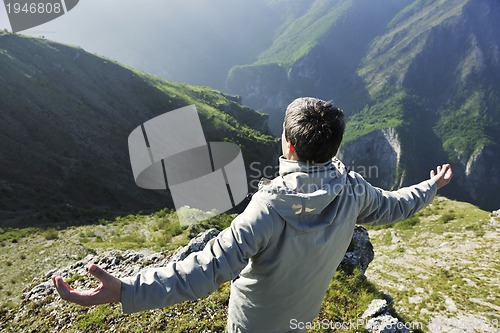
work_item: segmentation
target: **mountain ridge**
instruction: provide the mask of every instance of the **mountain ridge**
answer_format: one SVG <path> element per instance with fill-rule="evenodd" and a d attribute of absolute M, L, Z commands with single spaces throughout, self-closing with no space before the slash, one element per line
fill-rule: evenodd
<path fill-rule="evenodd" d="M 277 151 L 276 138 L 258 131 L 266 131 L 266 116 L 238 104 L 236 99 L 209 88 L 178 84 L 122 66 L 110 60 L 91 55 L 80 48 L 65 45 L 38 38 L 29 38 L 5 33 L 0 35 L 0 86 L 2 93 L 0 100 L 1 155 L 0 209 L 4 221 L 12 219 L 14 224 L 22 216 L 23 223 L 39 223 L 56 220 L 65 214 L 83 215 L 116 210 L 126 211 L 158 209 L 172 204 L 167 192 L 149 191 L 138 188 L 133 181 L 128 154 L 127 138 L 130 132 L 145 121 L 165 112 L 191 104 L 197 106 L 207 141 L 231 141 L 240 145 L 247 164 L 255 160 L 267 163 Z"/>
<path fill-rule="evenodd" d="M 418 182 L 426 177 L 427 171 L 444 162 L 452 163 L 455 170 L 455 182 L 445 191 L 447 196 L 471 202 L 489 210 L 497 209 L 499 202 L 489 195 L 500 183 L 500 64 L 499 60 L 500 40 L 496 32 L 500 27 L 500 7 L 496 1 L 456 0 L 424 1 L 417 0 L 399 1 L 386 0 L 375 3 L 358 0 L 315 1 L 315 5 L 344 6 L 335 19 L 324 31 L 305 43 L 301 38 L 289 38 L 288 43 L 292 45 L 291 56 L 300 45 L 293 45 L 294 41 L 301 41 L 308 51 L 290 65 L 275 59 L 263 65 L 258 62 L 234 67 L 228 72 L 227 87 L 230 92 L 240 95 L 244 103 L 269 114 L 270 129 L 275 133 L 279 133 L 286 105 L 297 96 L 313 96 L 333 101 L 344 110 L 348 119 L 345 142 L 341 148 L 347 164 L 362 160 L 365 167 L 376 165 L 381 170 L 393 170 L 383 179 L 368 179 L 376 185 L 394 188 Z M 355 151 L 365 151 L 356 141 L 366 135 L 384 129 L 396 129 L 402 154 L 395 165 L 389 165 L 374 156 L 368 159 Z M 313 4 L 302 12 L 297 20 L 310 15 Z M 317 11 L 315 18 L 320 22 L 326 11 Z M 286 32 L 275 40 L 291 35 Z M 266 52 L 278 52 L 271 47 Z"/>

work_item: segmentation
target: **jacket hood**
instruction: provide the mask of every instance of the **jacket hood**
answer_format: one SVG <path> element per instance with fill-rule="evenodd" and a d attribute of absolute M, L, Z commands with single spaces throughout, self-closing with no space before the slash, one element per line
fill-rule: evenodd
<path fill-rule="evenodd" d="M 289 160 L 281 156 L 279 160 L 279 176 L 272 180 L 263 179 L 260 184 L 260 190 L 268 193 L 268 202 L 287 223 L 300 230 L 305 231 L 311 229 L 323 228 L 331 223 L 336 215 L 339 205 L 335 204 L 335 200 L 341 192 L 345 190 L 347 179 L 347 172 L 343 163 L 336 158 L 324 163 L 311 163 Z"/>

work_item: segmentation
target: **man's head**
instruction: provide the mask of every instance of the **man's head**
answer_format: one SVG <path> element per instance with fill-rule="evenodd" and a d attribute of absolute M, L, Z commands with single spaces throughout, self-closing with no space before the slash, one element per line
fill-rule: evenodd
<path fill-rule="evenodd" d="M 316 98 L 305 97 L 294 100 L 287 108 L 285 115 L 282 142 L 283 153 L 286 158 L 318 163 L 326 162 L 335 156 L 338 150 L 343 137 L 345 126 L 344 118 L 342 110 L 334 106 L 330 103 Z"/>

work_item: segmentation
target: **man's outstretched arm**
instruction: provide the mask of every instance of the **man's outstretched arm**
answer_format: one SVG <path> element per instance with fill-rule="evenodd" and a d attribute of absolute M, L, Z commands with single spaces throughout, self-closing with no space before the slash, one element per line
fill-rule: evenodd
<path fill-rule="evenodd" d="M 187 300 L 193 300 L 206 296 L 212 292 L 222 283 L 234 279 L 247 264 L 250 257 L 262 250 L 266 246 L 273 235 L 274 226 L 266 217 L 269 213 L 266 206 L 256 201 L 254 197 L 244 212 L 234 219 L 230 227 L 224 230 L 215 238 L 208 242 L 205 248 L 201 251 L 193 253 L 181 261 L 168 263 L 165 267 L 151 268 L 142 271 L 136 276 L 118 279 L 95 265 L 90 265 L 89 272 L 101 282 L 100 286 L 93 290 L 78 291 L 73 289 L 59 275 L 52 278 L 57 290 L 63 299 L 85 306 L 116 302 L 121 302 L 123 311 L 127 313 L 168 306 Z"/>
<path fill-rule="evenodd" d="M 411 216 L 431 202 L 436 194 L 437 190 L 448 184 L 453 176 L 451 167 L 448 163 L 441 166 L 437 166 L 436 171 L 431 170 L 429 179 L 418 184 L 400 189 L 396 191 L 386 191 L 374 187 L 361 178 L 358 185 L 363 184 L 363 189 L 361 197 L 360 201 L 360 211 L 358 217 L 357 223 L 362 224 L 370 224 L 375 225 L 395 222 L 403 220 Z"/>

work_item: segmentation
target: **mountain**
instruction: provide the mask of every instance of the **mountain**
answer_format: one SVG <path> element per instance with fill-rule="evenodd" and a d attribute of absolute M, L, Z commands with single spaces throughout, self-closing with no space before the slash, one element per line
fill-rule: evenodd
<path fill-rule="evenodd" d="M 241 96 L 243 103 L 269 114 L 269 127 L 275 134 L 280 133 L 285 106 L 296 97 L 310 95 L 333 101 L 346 112 L 348 123 L 341 154 L 345 163 L 365 176 L 376 185 L 391 188 L 407 185 L 426 178 L 429 170 L 437 165 L 448 161 L 453 164 L 455 175 L 454 183 L 442 193 L 448 196 L 471 202 L 487 209 L 497 209 L 500 203 L 491 193 L 500 186 L 500 34 L 500 2 L 493 0 L 382 0 L 378 1 L 354 0 L 326 0 L 304 1 L 298 0 L 289 5 L 286 1 L 269 1 L 281 15 L 281 24 L 276 30 L 272 45 L 258 56 L 254 62 L 233 67 L 228 74 L 226 85 L 229 92 Z"/>
<path fill-rule="evenodd" d="M 268 166 L 277 150 L 276 139 L 265 132 L 267 117 L 237 103 L 237 99 L 209 88 L 178 84 L 123 66 L 113 61 L 89 53 L 80 48 L 56 43 L 40 38 L 31 38 L 0 32 L 0 161 L 0 213 L 2 224 L 30 225 L 62 220 L 66 217 L 83 217 L 113 211 L 132 211 L 158 209 L 172 204 L 170 195 L 165 191 L 144 190 L 135 185 L 128 155 L 128 135 L 135 128 L 153 117 L 190 104 L 196 104 L 207 141 L 231 141 L 240 145 L 247 167 L 253 160 Z"/>
<path fill-rule="evenodd" d="M 156 14 L 147 9 L 149 25 L 141 15 L 136 17 L 140 24 L 120 35 L 115 45 L 134 45 L 134 50 L 118 48 L 113 52 L 122 59 L 172 79 L 221 86 L 225 77 L 227 94 L 241 96 L 241 102 L 255 109 L 269 114 L 268 125 L 276 135 L 280 130 L 285 106 L 295 97 L 309 95 L 332 100 L 344 110 L 349 120 L 341 155 L 345 163 L 379 186 L 393 188 L 422 180 L 435 165 L 449 161 L 454 165 L 455 181 L 442 192 L 447 196 L 471 202 L 489 210 L 498 209 L 499 203 L 490 193 L 500 186 L 499 153 L 499 36 L 499 4 L 493 0 L 443 0 L 435 1 L 413 0 L 257 0 L 251 3 L 239 4 L 225 0 L 217 3 L 202 1 L 196 9 L 184 2 L 164 4 Z M 86 33 L 94 33 L 86 40 L 108 45 L 113 30 L 84 26 Z M 120 106 L 119 99 L 108 97 L 108 106 L 93 101 L 90 110 Z M 123 102 L 121 113 L 135 104 L 150 104 L 139 97 L 131 103 Z M 2 96 L 15 87 L 4 82 L 8 71 L 1 68 L 0 79 L 7 88 Z M 130 117 L 125 117 L 132 128 L 148 117 L 138 117 L 134 123 Z M 187 17 L 191 23 L 183 29 L 172 29 Z M 104 92 L 110 86 L 121 90 L 113 80 L 98 88 Z M 187 103 L 179 102 L 170 104 L 166 100 L 165 111 Z M 131 1 L 124 1 L 124 8 L 130 12 L 135 8 Z M 0 192 L 4 202 L 16 200 Z M 161 31 L 162 35 L 145 33 L 147 29 Z M 10 103 L 24 103 L 24 99 L 10 98 Z M 18 147 L 6 137 L 7 147 Z M 17 164 L 30 160 L 26 153 Z M 107 12 L 102 13 L 96 14 L 96 23 Z M 89 10 L 83 3 L 79 8 L 85 13 Z M 2 63 L 14 60 L 2 55 Z M 99 29 L 103 38 L 93 38 Z M 30 202 L 35 202 L 36 194 L 32 192 Z M 77 19 L 70 30 L 78 29 Z M 159 107 L 148 115 L 159 114 Z M 168 83 L 173 87 L 189 86 Z M 64 83 L 69 90 L 73 85 Z M 160 94 L 155 88 L 153 95 Z"/>

